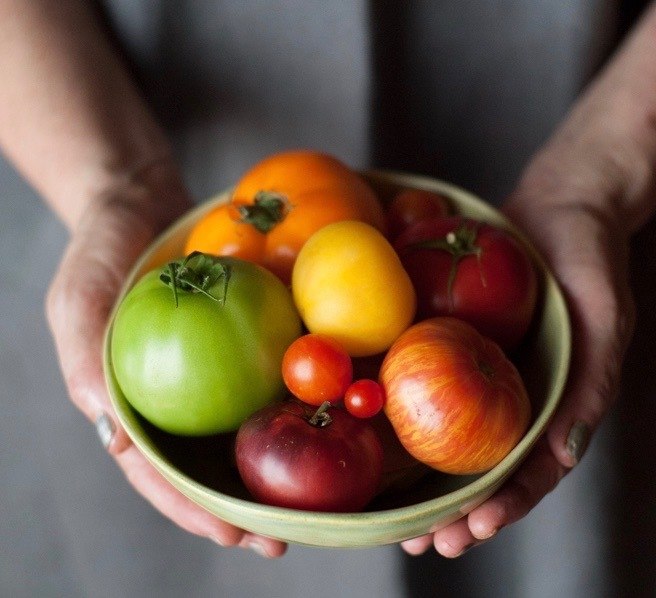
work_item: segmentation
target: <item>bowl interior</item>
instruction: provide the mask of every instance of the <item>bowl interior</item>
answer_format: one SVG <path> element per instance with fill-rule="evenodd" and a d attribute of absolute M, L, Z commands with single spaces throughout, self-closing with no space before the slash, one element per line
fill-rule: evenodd
<path fill-rule="evenodd" d="M 153 427 L 131 408 L 115 380 L 110 356 L 111 320 L 105 340 L 104 363 L 108 389 L 119 419 L 135 444 L 150 462 L 179 490 L 212 513 L 242 528 L 289 542 L 319 546 L 356 547 L 393 543 L 422 534 L 449 523 L 470 511 L 493 493 L 521 462 L 546 427 L 559 401 L 567 377 L 571 345 L 569 318 L 563 296 L 541 258 L 519 231 L 512 227 L 498 211 L 460 188 L 429 178 L 390 172 L 370 172 L 365 175 L 385 202 L 399 187 L 418 187 L 443 193 L 450 198 L 458 212 L 510 229 L 526 242 L 540 275 L 542 294 L 532 328 L 522 346 L 511 356 L 523 376 L 533 405 L 533 421 L 525 436 L 504 460 L 489 472 L 476 476 L 453 476 L 432 472 L 410 482 L 393 485 L 371 503 L 365 512 L 349 514 L 316 513 L 266 506 L 252 501 L 241 483 L 231 458 L 233 435 L 222 435 L 206 438 L 184 438 L 167 434 Z M 229 193 L 225 192 L 192 210 L 158 238 L 137 262 L 127 280 L 121 298 L 145 272 L 180 256 L 185 239 L 194 222 L 217 203 L 228 201 Z"/>

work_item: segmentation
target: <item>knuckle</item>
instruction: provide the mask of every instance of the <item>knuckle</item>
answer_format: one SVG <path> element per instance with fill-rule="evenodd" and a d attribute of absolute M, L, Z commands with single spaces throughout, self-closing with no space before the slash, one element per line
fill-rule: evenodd
<path fill-rule="evenodd" d="M 538 504 L 541 499 L 555 489 L 568 470 L 559 463 L 544 441 L 530 460 L 526 467 L 522 468 L 511 480 L 511 490 L 507 496 L 508 504 L 505 506 L 507 517 L 513 521 L 522 517 Z"/>

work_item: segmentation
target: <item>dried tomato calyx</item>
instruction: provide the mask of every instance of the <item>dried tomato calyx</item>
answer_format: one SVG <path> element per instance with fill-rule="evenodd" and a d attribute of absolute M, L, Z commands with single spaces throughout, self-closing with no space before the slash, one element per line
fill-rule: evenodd
<path fill-rule="evenodd" d="M 285 196 L 279 193 L 270 191 L 260 191 L 256 194 L 252 204 L 242 204 L 238 205 L 238 209 L 240 217 L 240 222 L 250 224 L 263 233 L 267 233 L 285 219 L 290 209 L 289 201 Z"/>
<path fill-rule="evenodd" d="M 200 293 L 219 303 L 225 303 L 230 272 L 230 265 L 216 257 L 196 251 L 189 254 L 184 260 L 171 262 L 166 265 L 159 276 L 161 281 L 172 289 L 176 306 L 178 306 L 178 292 Z M 220 297 L 212 293 L 214 286 L 222 280 L 222 291 Z"/>
<path fill-rule="evenodd" d="M 327 411 L 331 406 L 331 403 L 328 401 L 324 401 L 318 408 L 316 412 L 307 420 L 309 424 L 319 428 L 326 427 L 332 423 L 332 418 Z"/>

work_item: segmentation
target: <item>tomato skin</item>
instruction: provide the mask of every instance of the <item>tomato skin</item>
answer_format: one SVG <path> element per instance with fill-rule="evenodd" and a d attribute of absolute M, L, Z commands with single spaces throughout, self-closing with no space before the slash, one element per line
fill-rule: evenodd
<path fill-rule="evenodd" d="M 344 405 L 346 409 L 351 415 L 361 418 L 369 418 L 375 416 L 382 410 L 385 398 L 384 391 L 381 385 L 374 380 L 368 379 L 359 379 L 352 383 L 346 390 L 344 397 Z"/>
<path fill-rule="evenodd" d="M 387 395 L 384 410 L 400 441 L 409 453 L 419 461 L 442 472 L 454 474 L 472 474 L 484 472 L 498 464 L 518 442 L 528 427 L 531 411 L 530 401 L 519 372 L 496 343 L 478 333 L 472 326 L 457 318 L 437 317 L 415 324 L 400 337 L 386 354 L 379 377 Z"/>
<path fill-rule="evenodd" d="M 329 223 L 340 220 L 363 220 L 382 230 L 386 227 L 383 208 L 371 186 L 353 170 L 332 156 L 310 150 L 299 150 L 274 154 L 257 163 L 244 174 L 233 191 L 230 203 L 219 206 L 198 221 L 189 235 L 185 247 L 186 254 L 196 250 L 218 255 L 233 255 L 259 263 L 273 272 L 288 285 L 296 256 L 307 239 L 317 230 Z M 282 201 L 281 212 L 270 229 L 262 233 L 254 224 L 245 222 L 239 208 L 253 208 L 262 193 L 274 195 Z"/>
<path fill-rule="evenodd" d="M 360 512 L 377 492 L 381 482 L 383 463 L 383 448 L 374 429 L 365 421 L 356 419 L 341 409 L 329 408 L 327 412 L 333 420 L 321 428 L 307 422 L 317 409 L 296 402 L 287 402 L 266 407 L 249 417 L 239 429 L 235 444 L 235 460 L 244 485 L 259 502 L 277 506 L 314 511 L 335 512 Z"/>
<path fill-rule="evenodd" d="M 274 275 L 258 265 L 227 257 L 216 260 L 230 267 L 227 289 L 218 283 L 211 289 L 214 296 L 226 297 L 221 303 L 202 294 L 178 290 L 177 305 L 171 288 L 161 281 L 159 268 L 148 273 L 135 284 L 118 307 L 111 329 L 111 357 L 114 374 L 126 398 L 136 410 L 157 427 L 173 434 L 199 436 L 236 430 L 243 420 L 254 411 L 284 396 L 285 391 L 280 370 L 284 351 L 301 333 L 301 322 L 288 290 Z"/>
<path fill-rule="evenodd" d="M 403 189 L 393 196 L 386 209 L 387 231 L 388 238 L 393 240 L 402 232 L 415 223 L 429 218 L 447 216 L 451 209 L 449 199 L 438 193 L 422 189 L 409 188 Z"/>
<path fill-rule="evenodd" d="M 261 261 L 266 247 L 266 236 L 251 225 L 240 222 L 240 214 L 238 204 L 231 202 L 216 207 L 197 222 L 192 229 L 186 241 L 184 253 L 188 255 L 194 251 L 198 251 L 219 256 L 229 256 L 257 263 Z"/>
<path fill-rule="evenodd" d="M 365 223 L 357 221 L 343 221 L 330 224 L 316 232 L 306 243 L 297 257 L 292 276 L 292 291 L 296 305 L 309 332 L 327 335 L 338 341 L 352 357 L 362 357 L 376 354 L 386 350 L 400 333 L 408 327 L 414 317 L 416 301 L 412 284 L 393 248 L 380 231 Z"/>
<path fill-rule="evenodd" d="M 417 319 L 421 320 L 435 316 L 453 316 L 471 323 L 482 333 L 496 341 L 506 350 L 514 349 L 526 334 L 532 320 L 538 296 L 538 281 L 536 272 L 526 250 L 510 233 L 492 225 L 457 216 L 434 218 L 418 222 L 407 229 L 396 239 L 395 247 L 414 285 L 418 297 Z M 459 258 L 443 248 L 420 248 L 415 245 L 422 242 L 446 243 L 450 235 L 460 235 L 461 230 L 473 236 L 472 249 L 479 251 Z M 452 267 L 454 275 L 450 281 Z"/>
<path fill-rule="evenodd" d="M 306 403 L 312 405 L 319 406 L 326 401 L 337 402 L 342 399 L 347 388 L 352 381 L 353 369 L 351 358 L 339 343 L 333 339 L 322 335 L 312 334 L 306 334 L 295 340 L 289 347 L 285 353 L 282 364 L 282 371 L 283 379 L 287 387 L 294 396 Z"/>

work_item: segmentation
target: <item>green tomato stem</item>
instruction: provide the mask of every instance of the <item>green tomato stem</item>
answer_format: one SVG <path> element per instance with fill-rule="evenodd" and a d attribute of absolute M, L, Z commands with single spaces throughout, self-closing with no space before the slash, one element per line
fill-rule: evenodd
<path fill-rule="evenodd" d="M 253 204 L 239 205 L 240 222 L 252 225 L 260 232 L 266 234 L 278 224 L 284 220 L 289 211 L 289 203 L 285 196 L 275 192 L 267 191 L 259 191 L 255 196 Z"/>
<path fill-rule="evenodd" d="M 465 257 L 472 255 L 476 257 L 480 267 L 480 262 L 482 251 L 481 247 L 476 244 L 480 223 L 473 223 L 463 222 L 456 230 L 450 232 L 444 237 L 417 242 L 410 245 L 410 249 L 421 249 L 440 250 L 448 252 L 452 256 L 451 265 L 447 282 L 447 290 L 450 310 L 454 310 L 452 291 L 456 275 L 459 262 Z M 481 278 L 484 285 L 484 282 L 481 271 Z"/>
<path fill-rule="evenodd" d="M 229 278 L 231 273 L 229 265 L 225 263 L 219 258 L 199 252 L 193 252 L 181 261 L 171 262 L 166 265 L 160 274 L 160 280 L 172 289 L 176 308 L 179 303 L 179 292 L 200 293 L 217 302 L 224 304 L 226 299 Z M 222 296 L 218 297 L 210 292 L 217 283 L 222 280 Z"/>

